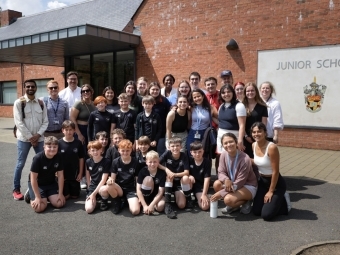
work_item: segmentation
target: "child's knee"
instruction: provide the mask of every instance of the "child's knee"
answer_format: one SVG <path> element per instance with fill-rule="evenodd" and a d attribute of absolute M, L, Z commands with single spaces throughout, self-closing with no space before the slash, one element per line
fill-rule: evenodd
<path fill-rule="evenodd" d="M 139 214 L 140 212 L 140 208 L 138 207 L 132 207 L 134 208 L 130 208 L 130 210 L 131 214 L 135 216 Z"/>
<path fill-rule="evenodd" d="M 146 176 L 144 179 L 142 184 L 146 186 L 149 186 L 150 187 L 154 185 L 153 178 L 150 176 Z"/>
<path fill-rule="evenodd" d="M 34 208 L 32 204 L 31 205 L 32 209 L 37 213 L 40 213 L 46 210 L 47 206 L 47 204 L 41 203 L 36 207 Z"/>
<path fill-rule="evenodd" d="M 204 206 L 200 201 L 199 206 L 201 209 L 201 210 L 205 211 L 209 210 L 210 206 L 209 202 L 208 204 L 207 202 Z"/>
<path fill-rule="evenodd" d="M 189 177 L 185 175 L 185 177 L 184 175 L 181 179 L 181 183 L 184 184 L 189 184 L 190 182 L 190 181 Z"/>
<path fill-rule="evenodd" d="M 226 195 L 228 196 L 225 196 L 224 201 L 225 204 L 229 206 L 234 207 L 235 202 L 235 198 L 234 200 L 231 196 Z"/>
<path fill-rule="evenodd" d="M 222 189 L 222 185 L 221 181 L 217 180 L 216 180 L 213 185 L 213 188 L 215 192 L 220 191 Z"/>
<path fill-rule="evenodd" d="M 89 214 L 91 214 L 94 210 L 95 208 L 96 207 L 91 204 L 89 205 L 90 204 L 85 204 L 85 211 Z"/>

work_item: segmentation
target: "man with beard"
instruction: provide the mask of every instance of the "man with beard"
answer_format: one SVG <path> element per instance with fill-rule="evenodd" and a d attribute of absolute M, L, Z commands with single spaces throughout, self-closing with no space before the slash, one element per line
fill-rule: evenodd
<path fill-rule="evenodd" d="M 14 120 L 17 130 L 16 129 L 17 145 L 18 154 L 17 163 L 14 172 L 14 181 L 13 198 L 16 200 L 22 200 L 23 196 L 20 190 L 21 186 L 20 185 L 21 176 L 30 148 L 33 146 L 35 153 L 41 152 L 43 149 L 44 133 L 47 128 L 48 124 L 47 111 L 44 102 L 34 97 L 37 90 L 37 86 L 35 80 L 25 80 L 24 85 L 25 95 L 14 102 L 13 110 Z"/>

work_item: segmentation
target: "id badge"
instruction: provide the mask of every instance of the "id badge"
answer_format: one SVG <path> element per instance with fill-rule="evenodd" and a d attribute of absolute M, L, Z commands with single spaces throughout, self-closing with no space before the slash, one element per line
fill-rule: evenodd
<path fill-rule="evenodd" d="M 54 119 L 53 123 L 56 125 L 59 125 L 59 120 L 58 119 Z"/>
<path fill-rule="evenodd" d="M 199 131 L 197 131 L 194 136 L 195 139 L 201 139 L 201 135 L 197 132 Z"/>

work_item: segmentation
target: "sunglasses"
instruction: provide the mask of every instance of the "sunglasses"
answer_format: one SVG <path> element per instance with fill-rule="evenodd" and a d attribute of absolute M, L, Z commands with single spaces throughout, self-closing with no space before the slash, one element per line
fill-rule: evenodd
<path fill-rule="evenodd" d="M 49 90 L 58 90 L 58 87 L 56 86 L 52 87 L 48 87 Z"/>
<path fill-rule="evenodd" d="M 88 89 L 86 90 L 81 90 L 81 93 L 88 93 L 92 92 Z"/>
<path fill-rule="evenodd" d="M 37 87 L 35 86 L 25 86 L 25 88 L 30 89 L 32 88 L 33 89 Z"/>

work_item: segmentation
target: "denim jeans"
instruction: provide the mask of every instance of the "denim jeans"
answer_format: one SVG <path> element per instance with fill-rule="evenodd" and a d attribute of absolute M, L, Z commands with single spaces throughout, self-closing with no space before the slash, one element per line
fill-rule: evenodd
<path fill-rule="evenodd" d="M 17 147 L 18 155 L 17 162 L 14 173 L 14 189 L 20 189 L 21 186 L 20 183 L 22 171 L 25 165 L 26 160 L 31 147 L 32 147 L 31 143 L 29 142 L 23 142 L 19 140 L 17 142 Z M 39 144 L 35 147 L 33 147 L 33 148 L 36 154 L 37 153 L 43 151 L 43 141 L 37 143 Z"/>

